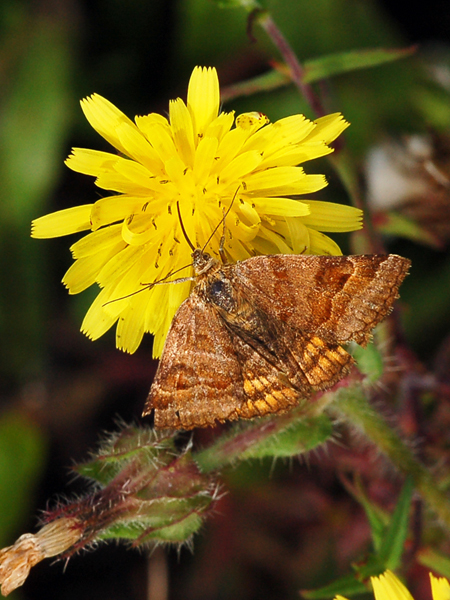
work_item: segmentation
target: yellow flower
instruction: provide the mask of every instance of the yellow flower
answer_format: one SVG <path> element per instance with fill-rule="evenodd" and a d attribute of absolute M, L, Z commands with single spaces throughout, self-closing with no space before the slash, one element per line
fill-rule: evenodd
<path fill-rule="evenodd" d="M 443 577 L 438 577 L 433 576 L 430 572 L 430 576 L 433 600 L 450 600 L 450 584 L 448 580 Z"/>
<path fill-rule="evenodd" d="M 387 570 L 386 572 L 378 577 L 371 577 L 375 600 L 413 600 L 412 595 L 402 583 L 391 571 Z M 430 573 L 432 596 L 433 600 L 450 600 L 450 585 L 447 579 L 443 577 L 439 578 Z M 347 600 L 341 596 L 336 596 L 335 600 Z"/>
<path fill-rule="evenodd" d="M 190 249 L 182 233 L 177 208 L 178 202 L 184 226 L 193 244 L 217 255 L 223 229 L 221 222 L 225 210 L 232 205 L 225 222 L 225 254 L 231 263 L 257 254 L 290 253 L 340 254 L 339 247 L 322 232 L 352 231 L 361 228 L 361 210 L 332 203 L 290 198 L 297 195 L 315 192 L 327 185 L 323 175 L 306 174 L 298 164 L 333 152 L 328 145 L 349 125 L 340 114 L 329 115 L 312 122 L 302 115 L 293 115 L 271 124 L 261 113 L 248 113 L 235 118 L 233 112 L 219 113 L 219 85 L 216 69 L 196 67 L 191 75 L 186 104 L 179 98 L 169 103 L 169 119 L 155 113 L 136 117 L 134 123 L 107 100 L 96 94 L 81 101 L 82 109 L 93 128 L 118 150 L 119 154 L 75 148 L 65 163 L 73 170 L 96 177 L 96 186 L 115 193 L 93 203 L 67 209 L 36 219 L 32 225 L 32 236 L 38 238 L 54 237 L 90 230 L 88 234 L 71 246 L 75 261 L 62 280 L 73 295 L 96 283 L 102 288 L 83 320 L 82 331 L 92 339 L 97 339 L 117 321 L 116 345 L 130 354 L 137 349 L 146 331 L 155 334 L 154 356 L 160 355 L 168 328 L 179 305 L 189 294 L 191 282 L 150 286 L 151 282 L 192 276 Z"/>
<path fill-rule="evenodd" d="M 378 577 L 373 577 L 371 578 L 374 594 L 376 600 L 414 600 L 407 589 L 397 577 L 389 569 L 386 572 Z"/>

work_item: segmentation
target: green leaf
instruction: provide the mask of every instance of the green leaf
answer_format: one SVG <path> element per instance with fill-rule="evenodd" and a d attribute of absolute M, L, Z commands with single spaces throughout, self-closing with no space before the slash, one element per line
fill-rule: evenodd
<path fill-rule="evenodd" d="M 383 49 L 357 50 L 330 55 L 304 62 L 305 73 L 304 82 L 310 83 L 333 76 L 361 69 L 369 68 L 382 65 L 397 60 L 410 56 L 415 52 L 416 47 L 411 47 L 400 49 Z"/>
<path fill-rule="evenodd" d="M 180 542 L 185 541 L 201 527 L 202 521 L 201 515 L 207 510 L 213 499 L 205 494 L 186 499 L 175 499 L 165 498 L 142 504 L 137 515 L 132 515 L 122 521 L 115 522 L 103 530 L 97 538 L 105 540 L 119 538 L 127 540 L 139 540 L 139 545 L 152 540 Z"/>
<path fill-rule="evenodd" d="M 119 470 L 116 465 L 108 464 L 103 464 L 96 459 L 89 462 L 76 465 L 73 468 L 79 475 L 94 480 L 102 486 L 106 486 L 115 476 Z"/>
<path fill-rule="evenodd" d="M 147 543 L 151 541 L 170 542 L 177 543 L 187 541 L 191 536 L 199 530 L 202 525 L 202 520 L 197 514 L 193 513 L 186 516 L 176 523 L 165 526 L 155 527 L 144 532 L 142 527 L 138 522 L 128 523 L 120 523 L 112 526 L 98 536 L 99 539 L 107 540 L 114 539 L 123 539 L 129 541 L 139 539 L 139 545 Z"/>
<path fill-rule="evenodd" d="M 244 425 L 240 424 L 233 427 L 230 432 L 222 436 L 211 446 L 195 454 L 195 459 L 203 472 L 208 472 L 236 462 L 253 458 L 274 457 L 288 457 L 307 452 L 325 442 L 331 437 L 333 430 L 330 419 L 324 414 L 314 417 L 304 417 L 305 407 L 301 407 L 281 416 L 261 419 L 254 423 Z"/>
<path fill-rule="evenodd" d="M 409 56 L 414 52 L 416 48 L 407 48 L 398 50 L 386 49 L 358 50 L 341 53 L 337 53 L 304 62 L 304 83 L 311 83 L 344 73 L 377 66 Z M 292 83 L 288 68 L 281 64 L 278 69 L 269 71 L 264 74 L 231 86 L 222 89 L 221 96 L 223 101 L 242 96 L 249 96 L 261 92 L 271 91 Z"/>
<path fill-rule="evenodd" d="M 433 235 L 421 226 L 415 221 L 395 212 L 384 213 L 381 224 L 377 224 L 377 228 L 382 234 L 396 236 L 400 237 L 438 249 L 441 247 L 441 242 Z"/>
<path fill-rule="evenodd" d="M 361 372 L 367 378 L 367 382 L 371 384 L 379 380 L 383 374 L 384 369 L 383 366 L 383 358 L 377 347 L 372 343 L 365 348 L 362 347 L 356 344 L 353 344 L 350 352 L 355 359 L 357 363 L 358 368 Z"/>
<path fill-rule="evenodd" d="M 419 551 L 416 556 L 416 559 L 418 563 L 436 572 L 450 580 L 450 557 L 439 552 L 431 548 L 426 548 Z"/>
<path fill-rule="evenodd" d="M 319 600 L 323 599 L 330 600 L 339 594 L 347 597 L 351 597 L 360 594 L 367 593 L 367 587 L 362 582 L 357 579 L 355 575 L 351 574 L 338 579 L 327 585 L 315 590 L 301 590 L 301 596 L 309 600 Z"/>
<path fill-rule="evenodd" d="M 257 93 L 264 92 L 268 92 L 274 90 L 292 83 L 288 73 L 282 72 L 278 70 L 270 70 L 263 74 L 241 82 L 227 86 L 221 89 L 221 99 L 225 102 L 228 100 L 243 96 L 250 96 Z"/>
<path fill-rule="evenodd" d="M 275 457 L 291 457 L 309 451 L 328 440 L 331 436 L 333 432 L 332 424 L 329 418 L 325 414 L 318 417 L 310 418 L 306 418 L 293 423 L 284 430 L 256 443 L 241 453 L 241 461 L 252 458 Z"/>
<path fill-rule="evenodd" d="M 414 488 L 412 478 L 408 477 L 406 480 L 388 528 L 385 534 L 378 556 L 386 569 L 394 570 L 398 568 L 401 560 L 408 531 L 409 518 L 411 501 Z"/>
<path fill-rule="evenodd" d="M 78 474 L 94 480 L 102 486 L 106 486 L 130 461 L 139 461 L 143 470 L 149 468 L 156 471 L 156 460 L 161 468 L 173 459 L 174 447 L 174 440 L 173 435 L 157 435 L 154 430 L 130 426 L 110 437 L 105 441 L 97 455 L 93 456 L 90 461 L 76 465 L 74 469 Z"/>
<path fill-rule="evenodd" d="M 383 523 L 380 515 L 362 493 L 357 497 L 362 503 L 371 522 L 374 545 L 378 548 L 378 552 L 369 556 L 365 563 L 354 567 L 358 576 L 345 576 L 320 589 L 302 594 L 308 599 L 331 598 L 337 594 L 349 597 L 368 590 L 360 581 L 380 574 L 387 569 L 395 570 L 399 566 L 408 530 L 409 516 L 413 487 L 412 479 L 408 478 L 406 481 L 389 524 L 382 533 L 380 530 Z"/>
<path fill-rule="evenodd" d="M 358 574 L 360 578 L 365 579 L 379 574 L 387 569 L 396 570 L 400 564 L 408 531 L 409 517 L 412 494 L 414 489 L 412 479 L 408 478 L 405 483 L 394 512 L 387 527 L 386 526 L 381 534 L 379 528 L 380 523 L 376 523 L 376 536 L 374 536 L 374 544 L 377 551 L 376 554 L 371 555 L 363 566 L 357 568 Z M 372 511 L 370 516 L 375 517 L 374 512 Z"/>
<path fill-rule="evenodd" d="M 352 490 L 352 493 L 355 498 L 363 507 L 370 524 L 372 539 L 375 551 L 379 551 L 382 545 L 383 535 L 386 529 L 388 522 L 388 516 L 368 498 L 364 490 L 360 481 L 357 481 L 355 486 Z"/>

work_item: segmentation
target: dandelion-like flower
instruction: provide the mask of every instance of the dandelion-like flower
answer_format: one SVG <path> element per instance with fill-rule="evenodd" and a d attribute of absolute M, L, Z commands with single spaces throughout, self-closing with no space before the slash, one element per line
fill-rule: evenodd
<path fill-rule="evenodd" d="M 378 577 L 371 577 L 371 581 L 375 598 L 375 600 L 414 600 L 407 588 L 403 584 L 389 569 L 386 572 Z M 450 585 L 448 580 L 443 577 L 436 577 L 430 572 L 430 577 L 432 596 L 433 600 L 450 600 Z M 336 596 L 335 600 L 347 600 L 341 596 Z"/>
<path fill-rule="evenodd" d="M 312 122 L 302 115 L 294 115 L 272 123 L 261 113 L 248 113 L 235 117 L 233 112 L 219 112 L 219 85 L 216 69 L 196 67 L 191 76 L 186 103 L 179 98 L 169 103 L 169 119 L 154 113 L 136 117 L 134 123 L 107 100 L 96 94 L 81 101 L 82 109 L 93 128 L 118 150 L 118 154 L 75 148 L 65 163 L 73 170 L 96 177 L 96 185 L 113 193 L 91 204 L 70 208 L 36 219 L 32 227 L 32 236 L 38 238 L 55 237 L 90 230 L 88 234 L 71 246 L 75 261 L 62 280 L 71 293 L 75 295 L 97 282 L 101 290 L 83 319 L 82 330 L 91 339 L 99 338 L 118 321 L 115 341 L 119 348 L 132 353 L 137 349 L 145 332 L 154 333 L 154 357 L 160 356 L 166 334 L 176 310 L 189 293 L 192 284 L 189 280 L 173 285 L 150 285 L 157 280 L 167 282 L 192 275 L 189 245 L 184 238 L 177 209 L 178 204 L 184 227 L 193 244 L 217 256 L 222 235 L 225 230 L 225 255 L 230 263 L 258 254 L 291 253 L 340 254 L 340 249 L 324 232 L 352 231 L 361 228 L 361 211 L 351 207 L 293 197 L 318 191 L 327 184 L 324 175 L 306 174 L 298 164 L 333 152 L 329 145 L 348 125 L 340 114 L 329 115 Z"/>

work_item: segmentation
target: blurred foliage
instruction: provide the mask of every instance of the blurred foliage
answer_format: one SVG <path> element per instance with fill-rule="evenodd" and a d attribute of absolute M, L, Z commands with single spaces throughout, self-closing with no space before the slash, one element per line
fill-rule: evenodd
<path fill-rule="evenodd" d="M 33 509 L 34 487 L 42 475 L 47 453 L 45 437 L 36 424 L 19 412 L 7 411 L 0 416 L 0 543 L 2 547 L 10 542 L 11 538 L 18 533 L 24 515 Z"/>
<path fill-rule="evenodd" d="M 119 356 L 108 337 L 92 344 L 78 332 L 81 316 L 91 302 L 90 293 L 68 300 L 59 280 L 71 262 L 67 240 L 33 241 L 28 238 L 31 219 L 59 208 L 93 201 L 99 196 L 91 181 L 66 170 L 62 163 L 71 146 L 107 149 L 105 142 L 86 124 L 77 100 L 95 91 L 105 96 L 131 117 L 151 111 L 166 113 L 169 99 L 182 93 L 194 65 L 216 65 L 224 87 L 266 74 L 270 63 L 281 60 L 263 30 L 253 27 L 254 43 L 247 35 L 247 13 L 241 8 L 223 10 L 211 0 L 34 0 L 3 0 L 0 4 L 0 290 L 0 329 L 4 351 L 1 365 L 3 409 L 0 421 L 0 538 L 7 544 L 35 511 L 34 496 L 41 509 L 47 497 L 61 491 L 62 465 L 85 455 L 101 427 L 112 428 L 115 414 L 138 418 L 156 365 L 151 360 L 150 341 L 133 357 Z M 391 507 L 399 486 L 387 475 L 365 444 L 354 444 L 351 435 L 342 432 L 332 451 L 312 454 L 307 467 L 262 459 L 243 465 L 224 476 L 231 493 L 219 503 L 218 516 L 197 540 L 195 557 L 185 555 L 173 578 L 174 598 L 294 598 L 299 588 L 313 588 L 348 572 L 348 566 L 370 547 L 370 531 L 361 505 L 350 499 L 338 473 L 360 471 L 379 504 Z M 407 339 L 419 365 L 416 373 L 428 373 L 425 379 L 409 378 L 397 412 L 406 432 L 421 435 L 430 456 L 441 465 L 442 479 L 447 468 L 449 412 L 446 402 L 436 403 L 430 379 L 448 396 L 450 361 L 450 257 L 446 240 L 432 245 L 415 220 L 393 211 L 380 226 L 387 249 L 412 258 L 413 270 L 402 288 L 402 307 Z M 450 123 L 450 53 L 448 45 L 419 48 L 414 56 L 365 70 L 342 72 L 326 82 L 327 111 L 341 111 L 352 124 L 345 137 L 356 173 L 363 177 L 368 150 L 383 139 L 433 131 L 447 136 Z M 325 56 L 371 49 L 403 49 L 413 43 L 376 0 L 267 0 L 266 6 L 301 60 L 313 62 Z M 129 562 L 129 580 L 138 579 L 140 584 L 117 584 L 121 569 L 90 567 L 89 556 L 79 572 L 73 560 L 65 578 L 54 584 L 50 566 L 21 597 L 71 598 L 76 597 L 144 597 L 144 558 Z M 226 110 L 265 112 L 273 121 L 289 114 L 311 111 L 292 84 L 227 101 Z M 443 543 L 441 533 L 431 527 L 417 562 L 430 568 L 439 561 L 450 572 L 445 554 L 430 550 L 431 542 Z M 319 197 L 348 202 L 337 175 L 325 160 L 308 168 L 327 173 L 331 185 Z M 377 365 L 381 357 L 368 353 L 362 359 Z M 198 432 L 197 443 L 208 442 L 209 432 Z M 420 415 L 414 421 L 411 402 Z"/>
<path fill-rule="evenodd" d="M 2 200 L 0 204 L 0 252 L 4 258 L 0 267 L 0 286 L 3 292 L 0 310 L 0 325 L 3 338 L 8 340 L 8 351 L 2 363 L 1 373 L 4 383 L 22 376 L 33 376 L 40 372 L 42 364 L 43 306 L 45 295 L 42 278 L 43 265 L 40 259 L 41 249 L 36 248 L 29 238 L 29 221 L 41 208 L 44 201 L 52 192 L 59 178 L 61 154 L 68 135 L 70 87 L 72 64 L 70 37 L 66 22 L 44 14 L 33 16 L 20 3 L 4 2 L 1 7 L 3 27 L 0 54 L 2 58 L 2 91 L 0 97 L 0 193 Z"/>

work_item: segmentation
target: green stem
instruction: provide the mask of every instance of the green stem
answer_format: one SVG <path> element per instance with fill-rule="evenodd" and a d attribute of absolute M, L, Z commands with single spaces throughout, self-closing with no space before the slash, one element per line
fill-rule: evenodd
<path fill-rule="evenodd" d="M 417 490 L 423 499 L 437 514 L 445 525 L 450 528 L 450 501 L 446 494 L 439 489 L 428 468 L 417 459 L 411 449 L 401 438 L 398 434 L 368 402 L 364 389 L 360 384 L 350 387 L 342 388 L 333 394 L 333 400 L 328 409 L 346 420 L 350 424 L 363 431 L 368 438 L 376 445 L 378 449 L 386 455 L 397 469 L 404 475 L 410 475 Z"/>
<path fill-rule="evenodd" d="M 230 431 L 216 438 L 210 446 L 195 453 L 193 457 L 203 473 L 210 473 L 244 460 L 268 457 L 285 457 L 296 456 L 308 452 L 327 441 L 332 435 L 332 424 L 328 416 L 324 414 L 319 404 L 310 404 L 307 403 L 283 415 L 260 419 L 244 424 L 240 423 L 232 427 Z"/>
<path fill-rule="evenodd" d="M 316 117 L 324 116 L 325 112 L 324 108 L 320 100 L 315 93 L 311 85 L 304 82 L 304 69 L 292 48 L 270 15 L 267 11 L 263 11 L 257 18 L 259 24 L 266 32 L 279 51 L 290 70 L 292 80 L 308 103 Z"/>

